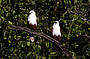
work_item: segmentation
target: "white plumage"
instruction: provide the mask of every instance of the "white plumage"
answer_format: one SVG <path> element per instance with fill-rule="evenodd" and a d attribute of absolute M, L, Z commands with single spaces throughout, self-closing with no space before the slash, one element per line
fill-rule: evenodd
<path fill-rule="evenodd" d="M 28 15 L 28 20 L 29 24 L 35 25 L 33 24 L 37 25 L 37 23 L 36 18 L 37 20 L 36 14 L 34 10 L 31 10 L 30 13 L 29 17 Z"/>
<path fill-rule="evenodd" d="M 53 37 L 54 35 L 59 36 L 59 34 L 61 38 L 61 35 L 59 23 L 60 22 L 56 21 L 55 22 L 53 25 Z"/>

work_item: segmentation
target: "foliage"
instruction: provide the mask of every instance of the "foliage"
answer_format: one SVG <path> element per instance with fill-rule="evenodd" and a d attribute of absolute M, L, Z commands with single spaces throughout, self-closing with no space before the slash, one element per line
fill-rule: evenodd
<path fill-rule="evenodd" d="M 38 19 L 38 32 L 43 32 L 51 36 L 51 35 L 50 31 L 55 20 L 59 20 L 60 21 L 60 25 L 63 31 L 62 32 L 62 40 L 60 41 L 63 45 L 64 46 L 70 51 L 75 58 L 81 58 L 85 59 L 89 57 L 90 55 L 90 41 L 88 37 L 89 35 L 90 37 L 90 10 L 90 5 L 84 5 L 84 1 L 86 3 L 85 1 L 81 0 L 62 0 L 28 0 L 0 0 L 0 35 L 0 43 L 1 47 L 0 52 L 0 58 L 30 58 L 43 59 L 50 58 L 48 59 L 55 58 L 67 58 L 59 48 L 58 50 L 58 47 L 43 38 L 39 37 L 35 35 L 34 35 L 36 40 L 33 44 L 29 39 L 32 34 L 28 33 L 24 31 L 20 31 L 8 30 L 11 28 L 7 25 L 11 25 L 11 24 L 23 27 L 27 27 L 27 18 L 29 14 L 30 10 L 34 9 L 37 15 Z"/>

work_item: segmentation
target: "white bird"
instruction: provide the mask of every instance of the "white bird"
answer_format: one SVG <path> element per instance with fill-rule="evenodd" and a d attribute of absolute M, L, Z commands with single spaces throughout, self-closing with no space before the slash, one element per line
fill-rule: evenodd
<path fill-rule="evenodd" d="M 55 40 L 56 39 L 61 40 L 61 30 L 59 25 L 59 21 L 55 21 L 55 23 L 53 25 L 52 34 Z"/>
<path fill-rule="evenodd" d="M 28 17 L 28 22 L 30 26 L 30 28 L 34 29 L 35 31 L 37 26 L 37 22 L 36 18 L 37 20 L 36 14 L 34 10 L 32 10 L 31 9 L 30 14 Z"/>

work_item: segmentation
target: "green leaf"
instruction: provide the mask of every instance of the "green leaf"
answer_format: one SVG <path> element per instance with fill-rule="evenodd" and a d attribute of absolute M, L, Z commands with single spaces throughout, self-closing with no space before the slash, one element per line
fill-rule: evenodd
<path fill-rule="evenodd" d="M 52 53 L 49 53 L 53 55 L 57 53 L 55 52 L 51 52 Z"/>
<path fill-rule="evenodd" d="M 31 52 L 28 52 L 27 57 L 31 55 Z"/>
<path fill-rule="evenodd" d="M 30 42 L 27 42 L 27 46 L 30 46 Z"/>
<path fill-rule="evenodd" d="M 90 30 L 90 28 L 87 29 Z"/>
<path fill-rule="evenodd" d="M 10 42 L 12 41 L 8 40 L 9 43 L 12 43 Z"/>
<path fill-rule="evenodd" d="M 7 22 L 10 24 L 12 24 L 12 22 L 10 21 Z"/>

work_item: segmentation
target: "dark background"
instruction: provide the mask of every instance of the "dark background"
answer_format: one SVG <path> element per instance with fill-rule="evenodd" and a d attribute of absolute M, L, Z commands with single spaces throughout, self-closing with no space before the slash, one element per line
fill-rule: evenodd
<path fill-rule="evenodd" d="M 28 27 L 27 20 L 27 19 L 29 15 L 30 10 L 32 10 L 32 9 L 36 12 L 38 24 L 38 32 L 42 32 L 50 36 L 51 36 L 51 31 L 50 33 L 54 21 L 59 20 L 60 22 L 59 21 L 62 31 L 62 40 L 60 41 L 62 44 L 64 46 L 70 51 L 75 58 L 86 59 L 90 56 L 90 0 L 0 0 L 0 58 L 21 58 L 42 59 L 47 59 L 45 58 L 54 59 L 60 59 L 58 58 L 64 59 L 68 59 L 68 57 L 54 44 L 43 38 L 39 37 L 35 35 L 35 41 L 33 44 L 29 39 L 30 35 L 33 35 L 24 31 L 8 30 L 11 28 L 7 25 L 14 25 L 24 27 Z"/>

